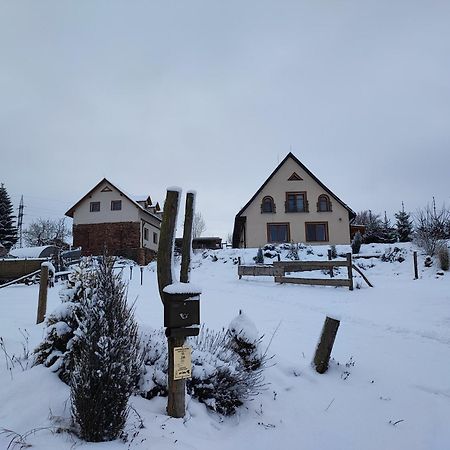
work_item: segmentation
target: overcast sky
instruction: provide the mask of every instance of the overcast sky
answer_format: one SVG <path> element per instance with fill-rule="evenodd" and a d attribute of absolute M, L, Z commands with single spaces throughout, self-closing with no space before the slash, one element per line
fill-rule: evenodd
<path fill-rule="evenodd" d="M 0 0 L 0 175 L 17 208 L 20 194 L 24 194 L 26 221 L 41 217 L 60 217 L 104 176 L 134 194 L 148 194 L 163 203 L 166 187 L 174 185 L 198 191 L 197 205 L 207 224 L 206 234 L 225 237 L 232 229 L 235 215 L 290 150 L 353 210 L 370 209 L 392 216 L 404 203 L 411 212 L 436 197 L 437 203 L 450 202 L 450 1 L 351 0 L 269 1 L 186 1 L 12 1 Z"/>

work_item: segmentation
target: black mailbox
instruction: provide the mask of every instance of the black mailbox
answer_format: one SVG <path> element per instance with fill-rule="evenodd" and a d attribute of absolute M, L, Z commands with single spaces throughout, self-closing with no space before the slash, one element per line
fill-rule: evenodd
<path fill-rule="evenodd" d="M 195 293 L 185 294 L 172 294 L 164 293 L 164 326 L 168 328 L 182 328 L 200 324 L 200 305 L 199 294 Z"/>

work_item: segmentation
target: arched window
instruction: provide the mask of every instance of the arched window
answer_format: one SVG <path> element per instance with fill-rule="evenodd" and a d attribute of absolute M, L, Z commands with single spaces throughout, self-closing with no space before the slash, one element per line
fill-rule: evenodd
<path fill-rule="evenodd" d="M 273 199 L 271 196 L 267 196 L 263 198 L 261 206 L 261 212 L 264 213 L 275 213 L 276 211 L 275 204 Z"/>
<path fill-rule="evenodd" d="M 320 212 L 330 212 L 332 211 L 331 204 L 329 197 L 326 195 L 323 194 L 318 197 L 317 207 L 317 211 Z"/>

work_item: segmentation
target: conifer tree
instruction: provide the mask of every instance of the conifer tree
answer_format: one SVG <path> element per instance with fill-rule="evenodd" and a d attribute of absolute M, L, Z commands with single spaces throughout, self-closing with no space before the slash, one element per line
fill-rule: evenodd
<path fill-rule="evenodd" d="M 387 217 L 386 210 L 384 213 L 384 218 L 382 222 L 381 233 L 381 241 L 384 242 L 388 243 L 392 243 L 396 241 L 396 232 L 394 228 L 392 226 L 390 221 Z"/>
<path fill-rule="evenodd" d="M 13 220 L 14 219 L 13 212 L 13 207 L 9 196 L 3 183 L 0 186 L 0 242 L 8 251 L 17 241 L 17 229 L 14 225 Z"/>
<path fill-rule="evenodd" d="M 402 204 L 402 210 L 395 214 L 396 222 L 396 232 L 399 242 L 410 242 L 413 229 L 413 225 L 410 219 L 410 214 L 405 212 L 403 201 Z"/>

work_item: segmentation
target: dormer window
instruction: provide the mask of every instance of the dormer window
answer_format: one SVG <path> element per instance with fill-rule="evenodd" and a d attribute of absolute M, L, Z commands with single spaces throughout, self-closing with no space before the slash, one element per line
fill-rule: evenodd
<path fill-rule="evenodd" d="M 318 197 L 317 207 L 317 211 L 320 212 L 331 212 L 332 210 L 332 206 L 329 197 L 323 194 Z"/>
<path fill-rule="evenodd" d="M 275 213 L 276 211 L 275 204 L 273 199 L 271 196 L 267 196 L 263 198 L 261 206 L 261 213 Z"/>

